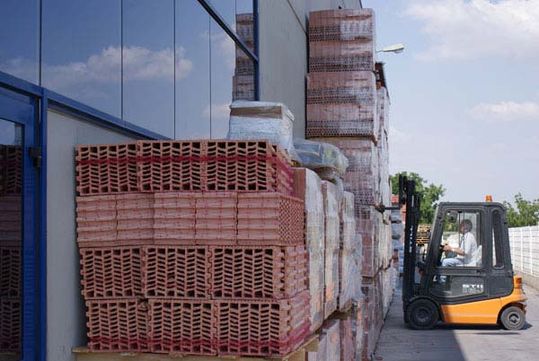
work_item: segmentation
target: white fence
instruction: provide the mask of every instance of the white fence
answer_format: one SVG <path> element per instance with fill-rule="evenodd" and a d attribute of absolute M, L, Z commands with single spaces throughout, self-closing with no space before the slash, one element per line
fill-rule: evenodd
<path fill-rule="evenodd" d="M 509 228 L 509 234 L 512 262 L 514 270 L 532 276 L 539 277 L 539 226 L 532 226 L 528 227 Z"/>

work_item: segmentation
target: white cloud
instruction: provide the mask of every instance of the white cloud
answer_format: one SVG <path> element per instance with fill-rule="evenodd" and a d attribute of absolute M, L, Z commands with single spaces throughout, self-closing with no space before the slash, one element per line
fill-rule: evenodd
<path fill-rule="evenodd" d="M 59 91 L 80 93 L 77 89 L 90 84 L 106 84 L 120 81 L 121 48 L 110 46 L 103 49 L 100 53 L 89 56 L 86 60 L 82 61 L 56 65 L 43 64 L 44 83 L 46 87 Z M 174 61 L 173 50 L 168 48 L 158 51 L 154 51 L 141 47 L 125 47 L 123 52 L 124 68 L 124 77 L 125 81 L 138 80 L 157 80 L 172 81 L 174 76 Z M 34 64 L 27 60 L 18 58 L 9 60 L 1 64 L 1 68 L 13 75 L 24 77 L 30 73 Z M 193 67 L 192 61 L 186 58 L 185 49 L 181 46 L 176 52 L 176 79 L 182 79 L 190 73 Z"/>
<path fill-rule="evenodd" d="M 504 101 L 496 103 L 481 103 L 470 109 L 470 113 L 474 118 L 495 121 L 509 122 L 514 121 L 536 119 L 534 120 L 539 120 L 539 104 L 534 102 L 521 102 L 521 103 L 510 101 Z"/>
<path fill-rule="evenodd" d="M 406 15 L 424 22 L 423 30 L 431 40 L 430 48 L 418 55 L 421 60 L 451 59 L 472 59 L 484 57 L 500 56 L 510 58 L 524 58 L 539 59 L 539 0 L 501 0 L 497 1 L 481 0 L 412 0 L 405 11 Z"/>
<path fill-rule="evenodd" d="M 209 104 L 204 108 L 203 113 L 202 115 L 205 117 L 209 117 L 211 113 L 211 115 L 212 119 L 217 120 L 225 120 L 229 118 L 230 112 L 230 103 L 222 103 L 220 104 L 212 104 L 211 109 Z"/>

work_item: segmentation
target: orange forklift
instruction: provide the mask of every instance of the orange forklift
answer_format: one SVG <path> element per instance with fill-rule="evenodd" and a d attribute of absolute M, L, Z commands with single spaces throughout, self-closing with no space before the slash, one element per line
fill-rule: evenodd
<path fill-rule="evenodd" d="M 399 181 L 399 202 L 406 207 L 406 215 L 404 249 L 403 288 L 402 298 L 405 324 L 414 329 L 431 329 L 440 321 L 446 324 L 500 325 L 510 330 L 519 330 L 525 326 L 526 303 L 527 298 L 523 290 L 521 277 L 513 275 L 505 207 L 501 204 L 492 202 L 456 203 L 445 202 L 439 204 L 431 231 L 431 235 L 426 254 L 417 255 L 416 242 L 420 205 L 420 199 L 415 190 L 415 182 L 402 177 Z"/>

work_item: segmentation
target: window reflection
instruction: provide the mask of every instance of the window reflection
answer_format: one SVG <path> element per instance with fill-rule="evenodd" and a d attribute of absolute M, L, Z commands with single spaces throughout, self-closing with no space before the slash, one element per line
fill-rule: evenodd
<path fill-rule="evenodd" d="M 38 83 L 39 17 L 39 0 L 3 0 L 0 4 L 0 70 L 15 76 L 34 83 Z"/>
<path fill-rule="evenodd" d="M 175 138 L 210 138 L 210 27 L 210 18 L 208 14 L 196 0 L 183 0 L 176 3 L 176 52 L 182 55 L 182 61 L 176 63 L 176 125 Z"/>
<path fill-rule="evenodd" d="M 232 101 L 232 95 L 233 87 L 232 85 L 236 62 L 236 50 L 234 41 L 229 37 L 219 25 L 212 20 L 210 25 L 211 49 L 211 106 L 210 110 L 211 120 L 211 137 L 217 139 L 226 137 L 228 131 L 229 107 Z"/>
<path fill-rule="evenodd" d="M 123 119 L 127 121 L 172 138 L 174 134 L 174 45 L 173 41 L 174 29 L 174 9 L 172 0 L 123 0 L 123 7 Z M 183 58 L 184 54 L 177 52 L 176 62 L 182 65 L 184 69 L 177 67 L 178 71 L 188 72 L 190 63 Z"/>
<path fill-rule="evenodd" d="M 121 59 L 120 0 L 48 0 L 42 2 L 43 6 L 42 75 L 42 85 L 61 94 L 103 111 L 112 115 L 120 117 L 121 102 Z"/>
<path fill-rule="evenodd" d="M 241 40 L 245 43 L 250 50 L 254 53 L 254 25 L 253 4 L 253 0 L 236 0 L 236 20 L 235 25 L 236 33 Z"/>
<path fill-rule="evenodd" d="M 210 0 L 208 1 L 230 27 L 233 28 L 235 27 L 236 1 L 236 0 Z"/>
<path fill-rule="evenodd" d="M 21 301 L 22 229 L 22 156 L 22 127 L 10 122 L 0 119 L 0 273 L 0 354 L 9 353 L 19 354 L 21 343 L 21 325 L 22 305 Z"/>

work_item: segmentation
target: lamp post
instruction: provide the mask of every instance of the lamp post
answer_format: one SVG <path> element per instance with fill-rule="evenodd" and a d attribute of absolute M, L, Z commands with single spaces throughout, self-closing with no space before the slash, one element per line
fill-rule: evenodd
<path fill-rule="evenodd" d="M 393 53 L 397 54 L 403 52 L 405 48 L 404 44 L 401 43 L 395 44 L 388 46 L 376 51 L 376 53 L 384 52 L 385 53 Z"/>

